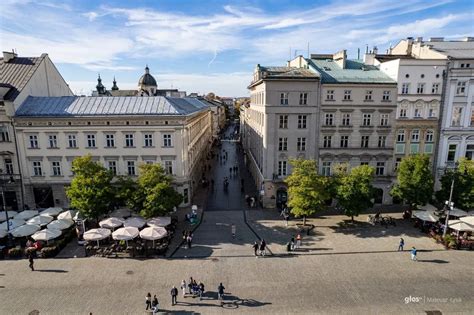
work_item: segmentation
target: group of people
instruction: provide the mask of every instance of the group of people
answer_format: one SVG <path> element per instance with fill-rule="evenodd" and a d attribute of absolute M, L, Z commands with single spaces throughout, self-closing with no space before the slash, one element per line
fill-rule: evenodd
<path fill-rule="evenodd" d="M 155 294 L 152 300 L 151 295 L 151 294 L 149 291 L 145 299 L 146 306 L 146 310 L 150 310 L 149 309 L 155 314 L 158 312 L 159 304 L 158 300 L 156 295 Z"/>
<path fill-rule="evenodd" d="M 230 175 L 232 178 L 232 175 L 237 175 L 238 173 L 238 169 L 237 162 L 234 166 L 229 168 Z"/>
<path fill-rule="evenodd" d="M 301 234 L 298 233 L 296 236 L 297 237 L 292 237 L 289 244 L 289 250 L 292 251 L 293 251 L 300 248 L 301 247 L 301 243 L 302 239 Z"/>
<path fill-rule="evenodd" d="M 186 243 L 186 248 L 191 248 L 192 245 L 193 235 L 191 231 L 184 230 L 183 233 L 183 239 Z"/>
<path fill-rule="evenodd" d="M 413 261 L 417 261 L 417 250 L 413 245 L 411 251 L 410 249 L 411 259 Z M 404 248 L 405 242 L 403 238 L 400 238 L 398 249 L 398 251 L 404 251 Z"/>
<path fill-rule="evenodd" d="M 184 280 L 182 280 L 180 288 L 181 288 L 183 297 L 184 299 L 188 294 L 192 296 L 192 297 L 199 296 L 200 300 L 201 300 L 203 295 L 205 291 L 205 286 L 202 281 L 198 284 L 196 280 L 191 277 L 190 278 L 188 283 Z"/>
<path fill-rule="evenodd" d="M 266 243 L 264 239 L 262 239 L 259 244 L 256 240 L 253 245 L 254 253 L 255 257 L 262 256 L 263 258 L 266 254 Z"/>

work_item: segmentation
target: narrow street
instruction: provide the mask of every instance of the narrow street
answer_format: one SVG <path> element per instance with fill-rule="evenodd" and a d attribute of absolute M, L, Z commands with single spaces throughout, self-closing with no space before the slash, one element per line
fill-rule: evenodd
<path fill-rule="evenodd" d="M 249 207 L 245 201 L 246 194 L 255 196 L 255 188 L 249 173 L 246 169 L 243 160 L 242 152 L 238 150 L 238 146 L 236 140 L 228 140 L 234 131 L 235 125 L 231 125 L 225 132 L 225 137 L 222 141 L 222 146 L 214 148 L 215 157 L 211 162 L 211 169 L 205 176 L 209 181 L 214 180 L 214 187 L 209 185 L 207 204 L 204 210 L 203 221 L 194 233 L 192 249 L 181 247 L 172 257 L 187 257 L 191 258 L 212 256 L 217 257 L 252 256 L 252 244 L 257 238 L 245 223 L 243 210 Z M 236 237 L 232 238 L 231 224 L 236 225 Z M 224 180 L 227 176 L 229 184 L 227 190 L 224 189 Z M 230 169 L 236 166 L 238 167 L 237 173 Z M 241 191 L 242 179 L 244 184 L 244 190 Z M 227 160 L 223 157 L 227 154 Z"/>

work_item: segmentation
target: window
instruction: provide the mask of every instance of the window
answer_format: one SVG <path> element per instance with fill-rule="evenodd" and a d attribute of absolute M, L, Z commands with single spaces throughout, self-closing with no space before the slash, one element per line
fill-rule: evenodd
<path fill-rule="evenodd" d="M 49 148 L 58 148 L 57 143 L 57 135 L 50 135 L 49 134 L 48 139 Z"/>
<path fill-rule="evenodd" d="M 409 94 L 409 88 L 410 84 L 408 83 L 403 83 L 402 85 L 402 89 L 401 94 Z"/>
<path fill-rule="evenodd" d="M 115 138 L 113 134 L 106 134 L 106 147 L 111 148 L 115 147 Z"/>
<path fill-rule="evenodd" d="M 288 105 L 288 93 L 280 93 L 280 105 Z"/>
<path fill-rule="evenodd" d="M 326 113 L 325 116 L 325 124 L 326 126 L 330 126 L 334 124 L 333 123 L 334 114 L 330 113 Z"/>
<path fill-rule="evenodd" d="M 164 161 L 164 167 L 166 174 L 171 175 L 173 174 L 173 161 L 169 160 L 165 160 L 167 161 Z"/>
<path fill-rule="evenodd" d="M 457 106 L 453 108 L 452 122 L 451 126 L 461 126 L 462 114 L 462 112 L 463 108 Z"/>
<path fill-rule="evenodd" d="M 397 142 L 405 142 L 405 130 L 401 129 L 402 130 L 398 130 L 397 137 Z"/>
<path fill-rule="evenodd" d="M 135 165 L 135 161 L 127 161 L 127 169 L 128 175 L 134 176 L 135 175 L 136 175 Z"/>
<path fill-rule="evenodd" d="M 363 135 L 365 136 L 361 136 L 361 148 L 368 148 L 369 146 L 369 136 Z"/>
<path fill-rule="evenodd" d="M 302 105 L 307 105 L 307 101 L 308 93 L 300 93 L 300 97 L 299 104 Z"/>
<path fill-rule="evenodd" d="M 433 83 L 432 88 L 432 94 L 438 94 L 439 92 L 439 83 Z"/>
<path fill-rule="evenodd" d="M 334 100 L 334 90 L 327 90 L 326 93 L 326 100 Z"/>
<path fill-rule="evenodd" d="M 363 114 L 363 126 L 370 126 L 371 124 L 371 116 L 373 115 L 369 114 Z"/>
<path fill-rule="evenodd" d="M 425 83 L 418 83 L 417 88 L 417 94 L 422 94 L 424 93 Z"/>
<path fill-rule="evenodd" d="M 361 167 L 363 165 L 369 165 L 369 162 L 363 161 L 361 161 L 360 163 Z"/>
<path fill-rule="evenodd" d="M 420 130 L 418 129 L 413 129 L 411 133 L 411 141 L 414 142 L 419 142 L 419 140 Z"/>
<path fill-rule="evenodd" d="M 429 116 L 430 118 L 435 117 L 436 117 L 436 110 L 432 108 L 430 108 L 429 111 Z"/>
<path fill-rule="evenodd" d="M 286 176 L 287 174 L 287 161 L 278 161 L 278 176 Z"/>
<path fill-rule="evenodd" d="M 153 134 L 144 134 L 144 146 L 147 147 L 152 147 L 153 145 Z"/>
<path fill-rule="evenodd" d="M 351 100 L 351 90 L 345 90 L 344 93 L 344 100 Z"/>
<path fill-rule="evenodd" d="M 134 135 L 132 134 L 125 134 L 125 147 L 134 147 Z"/>
<path fill-rule="evenodd" d="M 341 136 L 340 141 L 340 147 L 343 148 L 347 148 L 348 146 L 348 144 L 349 136 L 345 135 L 343 136 Z"/>
<path fill-rule="evenodd" d="M 381 148 L 385 148 L 386 146 L 386 138 L 388 137 L 384 136 L 379 136 L 378 139 L 378 147 Z"/>
<path fill-rule="evenodd" d="M 172 146 L 171 135 L 169 134 L 164 134 L 163 137 L 163 146 L 166 147 L 170 147 Z"/>
<path fill-rule="evenodd" d="M 10 140 L 8 131 L 7 126 L 0 126 L 0 142 L 10 142 Z"/>
<path fill-rule="evenodd" d="M 13 164 L 12 160 L 10 159 L 5 159 L 4 161 L 5 165 L 5 169 L 7 174 L 12 174 L 14 173 Z"/>
<path fill-rule="evenodd" d="M 306 115 L 298 115 L 298 129 L 306 129 L 306 125 L 307 117 Z"/>
<path fill-rule="evenodd" d="M 297 151 L 305 151 L 306 149 L 306 138 L 304 137 L 300 138 L 297 138 Z"/>
<path fill-rule="evenodd" d="M 433 142 L 434 138 L 434 131 L 432 130 L 427 130 L 426 133 L 425 138 L 425 142 Z"/>
<path fill-rule="evenodd" d="M 400 109 L 399 117 L 402 118 L 408 117 L 407 116 L 407 109 L 401 108 L 403 109 Z"/>
<path fill-rule="evenodd" d="M 390 99 L 390 91 L 383 91 L 383 95 L 382 100 L 385 101 L 389 101 Z"/>
<path fill-rule="evenodd" d="M 43 176 L 42 169 L 42 165 L 41 161 L 34 161 L 32 162 L 33 168 L 33 176 Z"/>
<path fill-rule="evenodd" d="M 322 162 L 322 165 L 321 172 L 323 176 L 330 176 L 331 174 L 331 162 L 327 162 L 329 161 L 325 162 Z"/>
<path fill-rule="evenodd" d="M 342 114 L 342 125 L 345 126 L 349 126 L 351 123 L 351 114 L 349 113 L 346 113 Z"/>
<path fill-rule="evenodd" d="M 368 101 L 372 100 L 372 96 L 373 92 L 372 90 L 366 90 L 365 99 L 367 101 Z"/>
<path fill-rule="evenodd" d="M 36 135 L 30 135 L 29 138 L 30 148 L 34 148 L 35 149 L 39 148 L 38 140 L 38 136 Z"/>
<path fill-rule="evenodd" d="M 380 126 L 388 126 L 389 116 L 389 114 L 381 114 L 380 119 Z"/>
<path fill-rule="evenodd" d="M 470 160 L 473 160 L 474 156 L 474 145 L 472 144 L 468 144 L 466 147 L 466 152 L 465 157 Z"/>
<path fill-rule="evenodd" d="M 287 151 L 287 139 L 286 137 L 284 138 L 279 138 L 279 151 Z"/>
<path fill-rule="evenodd" d="M 279 118 L 279 128 L 282 129 L 287 129 L 288 127 L 288 115 L 280 115 Z"/>
<path fill-rule="evenodd" d="M 384 175 L 385 166 L 385 162 L 377 162 L 376 167 L 376 175 L 380 176 Z"/>
<path fill-rule="evenodd" d="M 88 134 L 87 137 L 87 147 L 90 148 L 95 148 L 96 146 L 96 141 L 95 134 Z"/>
<path fill-rule="evenodd" d="M 421 116 L 421 110 L 419 108 L 415 108 L 414 111 L 414 117 L 416 118 L 420 118 Z"/>
<path fill-rule="evenodd" d="M 457 144 L 449 144 L 448 150 L 447 161 L 448 162 L 454 162 L 455 160 L 456 154 Z"/>
<path fill-rule="evenodd" d="M 62 175 L 61 170 L 61 166 L 59 161 L 53 161 L 51 162 L 52 174 L 54 176 L 60 176 Z"/>
<path fill-rule="evenodd" d="M 401 162 L 402 159 L 400 158 L 396 158 L 395 165 L 395 171 L 397 171 Z"/>
<path fill-rule="evenodd" d="M 107 167 L 110 172 L 115 176 L 117 175 L 117 161 L 108 161 L 107 163 Z"/>
<path fill-rule="evenodd" d="M 183 203 L 187 204 L 189 201 L 189 189 L 187 188 L 186 187 L 183 191 Z"/>
<path fill-rule="evenodd" d="M 72 134 L 69 134 L 68 137 L 68 148 L 77 148 L 77 144 L 76 135 Z"/>
<path fill-rule="evenodd" d="M 323 139 L 323 147 L 326 148 L 331 148 L 332 136 L 324 136 Z"/>
<path fill-rule="evenodd" d="M 467 82 L 457 82 L 456 95 L 465 95 L 466 83 Z"/>

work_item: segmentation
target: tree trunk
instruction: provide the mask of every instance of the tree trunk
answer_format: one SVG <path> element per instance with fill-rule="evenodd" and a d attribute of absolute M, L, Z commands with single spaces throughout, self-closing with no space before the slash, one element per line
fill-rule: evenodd
<path fill-rule="evenodd" d="M 352 223 L 354 223 L 354 216 L 352 214 L 351 219 Z"/>
<path fill-rule="evenodd" d="M 303 226 L 306 226 L 306 216 L 303 216 Z"/>

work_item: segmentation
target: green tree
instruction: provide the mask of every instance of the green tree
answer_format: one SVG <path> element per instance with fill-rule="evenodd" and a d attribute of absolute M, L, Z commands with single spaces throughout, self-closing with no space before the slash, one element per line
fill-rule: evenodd
<path fill-rule="evenodd" d="M 457 169 L 448 169 L 440 179 L 441 185 L 441 190 L 437 191 L 436 194 L 437 199 L 440 203 L 444 203 L 444 201 L 449 200 L 450 191 L 453 178 L 454 178 L 454 182 L 452 200 L 454 203 L 455 207 L 467 210 L 474 208 L 474 161 L 464 158 L 460 158 Z"/>
<path fill-rule="evenodd" d="M 66 193 L 70 201 L 71 206 L 79 210 L 86 218 L 98 220 L 100 216 L 108 212 L 110 203 L 113 195 L 113 189 L 111 183 L 113 176 L 111 172 L 98 163 L 93 161 L 91 156 L 88 155 L 83 157 L 79 157 L 74 160 L 72 164 L 72 170 L 74 174 L 70 187 L 66 189 Z"/>
<path fill-rule="evenodd" d="M 285 179 L 288 189 L 289 200 L 288 205 L 291 209 L 291 213 L 298 217 L 303 217 L 303 224 L 306 225 L 306 217 L 312 215 L 318 211 L 322 210 L 325 206 L 325 202 L 330 198 L 329 189 L 329 178 L 318 174 L 315 160 L 291 159 L 290 163 L 292 167 L 292 173 Z"/>
<path fill-rule="evenodd" d="M 350 172 L 344 171 L 339 172 L 336 176 L 337 182 L 335 190 L 339 206 L 343 208 L 345 214 L 351 217 L 352 223 L 354 220 L 354 216 L 358 216 L 362 211 L 372 206 L 373 205 L 371 201 L 373 194 L 373 188 L 372 183 L 375 170 L 374 168 L 367 165 L 362 165 L 351 169 Z"/>
<path fill-rule="evenodd" d="M 131 209 L 139 210 L 136 199 L 136 193 L 138 186 L 136 182 L 131 178 L 127 176 L 116 176 L 117 180 L 114 184 L 115 192 L 115 205 L 124 205 Z"/>
<path fill-rule="evenodd" d="M 179 193 L 177 193 L 171 185 L 171 177 L 167 175 L 160 164 L 141 164 L 139 168 L 138 188 L 134 199 L 137 205 L 141 206 L 141 215 L 146 218 L 150 218 L 156 216 L 163 215 L 171 211 L 173 207 L 177 206 L 182 202 L 183 198 Z"/>
<path fill-rule="evenodd" d="M 398 197 L 406 202 L 411 206 L 416 205 L 423 205 L 427 203 L 432 199 L 433 193 L 433 184 L 434 184 L 429 156 L 425 155 L 417 154 L 402 159 L 397 176 L 397 183 L 393 188 L 391 192 L 392 196 Z"/>

